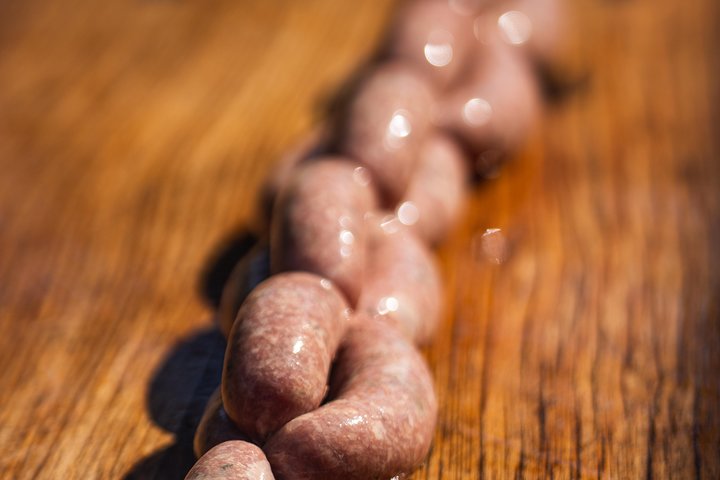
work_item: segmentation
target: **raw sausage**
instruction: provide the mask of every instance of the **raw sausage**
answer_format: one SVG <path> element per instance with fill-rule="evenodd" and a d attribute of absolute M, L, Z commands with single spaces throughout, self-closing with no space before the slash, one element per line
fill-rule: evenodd
<path fill-rule="evenodd" d="M 445 128 L 463 141 L 465 145 L 478 154 L 490 149 L 504 151 L 512 151 L 517 149 L 526 139 L 539 112 L 539 94 L 533 74 L 524 58 L 518 55 L 507 45 L 496 43 L 488 47 L 478 54 L 478 63 L 466 82 L 459 86 L 442 99 L 434 119 L 438 125 Z"/>
<path fill-rule="evenodd" d="M 438 132 L 434 132 L 426 138 L 421 148 L 417 167 L 413 173 L 408 189 L 402 201 L 396 209 L 396 216 L 401 223 L 412 228 L 426 243 L 433 244 L 440 242 L 455 223 L 461 211 L 465 195 L 468 172 L 468 165 L 464 154 L 454 140 Z"/>
<path fill-rule="evenodd" d="M 407 59 L 411 61 L 441 89 L 455 81 L 465 65 L 468 53 L 474 48 L 473 25 L 470 18 L 452 9 L 448 3 L 435 0 L 420 0 L 405 3 L 398 13 L 390 30 L 388 49 L 390 55 Z"/>
<path fill-rule="evenodd" d="M 343 115 L 339 121 L 339 147 L 341 151 L 369 168 L 377 182 L 386 203 L 395 203 L 405 191 L 422 140 L 429 127 L 434 93 L 428 81 L 408 62 L 394 61 L 374 68 L 360 84 L 359 90 L 352 95 L 348 106 L 341 111 Z"/>
<path fill-rule="evenodd" d="M 285 188 L 276 206 L 271 235 L 271 262 L 273 272 L 296 270 L 312 272 L 332 280 L 347 296 L 352 306 L 356 301 L 362 284 L 366 250 L 366 240 L 364 214 L 375 207 L 376 200 L 367 169 L 342 157 L 329 157 L 313 160 L 296 171 L 296 175 Z"/>
<path fill-rule="evenodd" d="M 202 417 L 196 431 L 193 444 L 194 454 L 199 458 L 212 448 L 224 442 L 232 440 L 239 440 L 248 441 L 247 436 L 230 420 L 223 406 L 220 388 L 218 388 L 209 399 Z"/>
<path fill-rule="evenodd" d="M 439 272 L 432 254 L 424 243 L 395 218 L 391 216 L 381 220 L 381 227 L 374 229 L 369 256 L 367 278 L 357 309 L 397 328 L 418 344 L 424 344 L 430 341 L 439 323 L 442 303 L 442 290 Z"/>
<path fill-rule="evenodd" d="M 264 449 L 277 478 L 281 480 L 387 479 L 410 472 L 420 464 L 427 455 L 432 440 L 437 414 L 437 402 L 430 373 L 421 355 L 397 330 L 368 317 L 357 317 L 344 339 L 333 374 L 332 383 L 332 400 L 318 409 L 291 421 L 269 440 Z"/>
<path fill-rule="evenodd" d="M 347 323 L 348 308 L 342 295 L 330 281 L 312 274 L 295 272 L 275 275 L 258 286 L 247 298 L 239 312 L 228 341 L 222 380 L 222 398 L 226 411 L 235 424 L 253 440 L 261 442 L 291 419 L 318 407 L 325 394 L 330 365 Z"/>
<path fill-rule="evenodd" d="M 261 449 L 254 445 L 243 441 L 228 441 L 215 447 L 202 456 L 185 477 L 185 480 L 275 480 L 269 464 Z"/>

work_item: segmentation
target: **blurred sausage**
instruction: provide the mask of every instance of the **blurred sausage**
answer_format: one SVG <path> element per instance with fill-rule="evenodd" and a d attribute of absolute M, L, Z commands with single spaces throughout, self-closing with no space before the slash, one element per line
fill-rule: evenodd
<path fill-rule="evenodd" d="M 500 2 L 507 1 L 505 0 L 436 0 L 439 2 L 447 3 L 453 11 L 461 15 L 472 17 L 477 15 L 491 6 Z"/>
<path fill-rule="evenodd" d="M 275 480 L 269 464 L 262 450 L 255 445 L 241 441 L 228 441 L 215 447 L 202 456 L 185 477 L 185 480 Z"/>
<path fill-rule="evenodd" d="M 275 275 L 259 285 L 246 299 L 239 312 L 228 341 L 222 380 L 222 396 L 225 409 L 234 423 L 254 441 L 262 441 L 292 418 L 317 408 L 325 394 L 330 365 L 347 323 L 347 306 L 341 294 L 330 281 L 309 273 L 287 273 Z"/>
<path fill-rule="evenodd" d="M 466 82 L 449 93 L 440 103 L 435 119 L 438 124 L 454 134 L 464 142 L 466 146 L 478 154 L 488 150 L 512 151 L 518 148 L 526 139 L 538 115 L 539 107 L 539 96 L 534 76 L 526 61 L 506 46 L 498 43 L 490 46 L 478 54 L 479 63 Z"/>
<path fill-rule="evenodd" d="M 442 240 L 455 223 L 463 206 L 467 179 L 468 165 L 464 154 L 454 140 L 439 132 L 434 132 L 426 138 L 421 148 L 417 167 L 412 176 L 409 187 L 402 201 L 396 209 L 396 216 L 401 223 L 410 227 L 427 243 L 434 244 Z"/>
<path fill-rule="evenodd" d="M 240 308 L 245 299 L 256 286 L 270 276 L 270 260 L 269 249 L 266 238 L 258 242 L 238 263 L 233 270 L 223 290 L 218 311 L 218 322 L 219 328 L 226 339 L 229 337 L 230 331 Z"/>
<path fill-rule="evenodd" d="M 551 63 L 558 57 L 565 26 L 565 12 L 563 6 L 563 0 L 512 0 L 501 2 L 492 6 L 477 17 L 474 22 L 475 37 L 482 43 L 489 44 L 496 42 L 502 42 L 520 50 L 534 61 L 542 63 Z"/>
<path fill-rule="evenodd" d="M 354 306 L 362 284 L 366 250 L 366 238 L 363 218 L 365 213 L 376 206 L 375 194 L 370 184 L 370 175 L 364 167 L 340 157 L 327 157 L 304 165 L 296 171 L 296 175 L 286 186 L 276 206 L 271 237 L 271 263 L 273 272 L 296 270 L 308 271 L 326 277 L 336 283 Z"/>
<path fill-rule="evenodd" d="M 332 377 L 333 399 L 318 409 L 291 421 L 269 440 L 264 449 L 277 478 L 283 480 L 385 479 L 411 472 L 425 459 L 431 445 L 437 414 L 437 403 L 430 373 L 421 355 L 396 329 L 366 317 L 356 319 L 343 341 Z"/>
<path fill-rule="evenodd" d="M 459 13 L 451 7 L 447 1 L 429 0 L 417 0 L 419 1 L 406 2 L 398 12 L 389 31 L 390 36 L 387 49 L 390 55 L 404 58 L 410 61 L 440 88 L 446 87 L 456 79 L 466 64 L 468 52 L 475 47 L 472 19 Z"/>
<path fill-rule="evenodd" d="M 209 399 L 202 417 L 195 433 L 193 445 L 195 454 L 198 458 L 217 445 L 230 440 L 239 440 L 248 441 L 247 436 L 230 420 L 223 406 L 221 392 L 219 387 Z"/>
<path fill-rule="evenodd" d="M 406 63 L 396 61 L 378 66 L 367 75 L 360 84 L 359 89 L 352 95 L 348 106 L 341 111 L 343 115 L 339 121 L 339 147 L 341 151 L 369 168 L 387 203 L 395 203 L 405 191 L 421 142 L 429 127 L 434 92 L 423 76 Z"/>
<path fill-rule="evenodd" d="M 421 240 L 404 226 L 395 217 L 391 216 L 385 219 L 373 235 L 368 258 L 368 267 L 365 285 L 356 310 L 365 313 L 397 328 L 418 344 L 424 344 L 431 340 L 439 322 L 442 303 L 442 291 L 439 272 L 432 254 Z"/>

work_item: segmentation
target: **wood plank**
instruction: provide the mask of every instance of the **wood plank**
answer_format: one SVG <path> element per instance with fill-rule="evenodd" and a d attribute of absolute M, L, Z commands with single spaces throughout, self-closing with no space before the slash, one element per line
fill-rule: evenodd
<path fill-rule="evenodd" d="M 224 346 L 212 323 L 216 291 L 254 220 L 256 190 L 281 153 L 321 118 L 325 100 L 374 49 L 393 5 L 390 0 L 372 2 L 220 0 L 207 2 L 149 1 L 0 1 L 0 390 L 0 478 L 182 478 L 192 462 L 191 436 L 205 399 L 218 382 Z M 435 377 L 442 412 L 429 461 L 411 478 L 720 478 L 720 202 L 719 83 L 720 8 L 715 1 L 574 2 L 579 37 L 570 39 L 569 65 L 587 68 L 588 80 L 561 101 L 551 104 L 531 141 L 496 178 L 477 186 L 461 225 L 440 250 L 446 287 L 445 323 L 435 342 L 426 352 Z M 505 245 L 501 263 L 487 242 Z M 482 237 L 492 227 L 501 233 Z"/>

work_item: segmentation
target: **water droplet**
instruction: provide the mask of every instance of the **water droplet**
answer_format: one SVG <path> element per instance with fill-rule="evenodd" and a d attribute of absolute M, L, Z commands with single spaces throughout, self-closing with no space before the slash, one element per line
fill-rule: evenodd
<path fill-rule="evenodd" d="M 400 222 L 405 225 L 410 226 L 415 224 L 419 219 L 420 213 L 416 205 L 409 201 L 405 201 L 399 206 L 397 210 L 397 217 Z"/>
<path fill-rule="evenodd" d="M 483 259 L 491 263 L 499 265 L 505 262 L 508 251 L 507 240 L 501 229 L 497 228 L 488 228 L 481 234 L 476 235 L 473 239 L 473 254 L 476 259 Z"/>
<path fill-rule="evenodd" d="M 355 168 L 353 172 L 353 180 L 358 184 L 364 187 L 369 185 L 371 182 L 371 176 L 369 172 L 366 168 L 360 166 Z"/>
<path fill-rule="evenodd" d="M 380 221 L 380 226 L 384 232 L 389 234 L 396 233 L 400 229 L 400 225 L 398 219 L 393 215 L 387 215 Z"/>
<path fill-rule="evenodd" d="M 339 235 L 340 242 L 346 245 L 351 245 L 353 244 L 355 240 L 355 236 L 354 235 L 351 231 L 347 230 L 342 230 Z"/>
<path fill-rule="evenodd" d="M 377 310 L 380 315 L 385 315 L 392 312 L 396 312 L 399 307 L 399 303 L 396 297 L 383 297 L 378 304 Z"/>
<path fill-rule="evenodd" d="M 463 117 L 466 122 L 474 126 L 481 126 L 487 123 L 491 118 L 493 111 L 492 107 L 485 99 L 479 98 L 472 98 L 466 102 L 463 108 Z"/>
<path fill-rule="evenodd" d="M 448 65 L 453 59 L 453 48 L 452 44 L 454 40 L 453 36 L 449 32 L 442 30 L 434 30 L 428 37 L 428 41 L 424 47 L 424 54 L 427 62 L 436 67 L 443 67 Z"/>
<path fill-rule="evenodd" d="M 362 423 L 366 420 L 365 419 L 362 415 L 357 415 L 348 419 L 344 422 L 348 425 L 354 426 Z"/>
<path fill-rule="evenodd" d="M 399 111 L 395 112 L 388 126 L 388 133 L 394 137 L 401 138 L 405 138 L 410 135 L 412 131 L 412 127 L 405 111 Z"/>
<path fill-rule="evenodd" d="M 529 17 L 524 12 L 512 10 L 504 13 L 498 19 L 497 23 L 500 30 L 505 41 L 512 45 L 520 45 L 526 43 L 531 37 L 533 25 Z"/>
<path fill-rule="evenodd" d="M 475 37 L 481 44 L 486 45 L 490 44 L 492 37 L 492 33 L 494 33 L 494 29 L 489 27 L 494 23 L 485 15 L 481 15 L 476 18 L 473 22 L 473 33 Z"/>
<path fill-rule="evenodd" d="M 399 148 L 403 145 L 405 140 L 412 133 L 412 126 L 409 119 L 409 114 L 403 110 L 395 112 L 388 124 L 384 141 L 384 145 L 386 149 L 394 150 Z"/>

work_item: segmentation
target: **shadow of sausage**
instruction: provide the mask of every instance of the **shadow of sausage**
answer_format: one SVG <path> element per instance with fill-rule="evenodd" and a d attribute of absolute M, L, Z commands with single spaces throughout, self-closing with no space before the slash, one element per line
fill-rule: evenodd
<path fill-rule="evenodd" d="M 223 290 L 235 266 L 254 246 L 258 240 L 258 235 L 244 228 L 230 233 L 215 250 L 206 263 L 206 266 L 200 274 L 199 290 L 202 296 L 209 305 L 216 309 L 219 305 Z"/>
<path fill-rule="evenodd" d="M 152 479 L 167 480 L 182 480 L 194 463 L 193 438 L 209 398 L 220 384 L 226 343 L 214 320 L 208 323 L 208 327 L 197 331 L 175 345 L 155 371 L 149 384 L 146 399 L 146 408 L 151 419 L 159 427 L 175 435 L 174 443 L 137 462 L 124 476 L 124 480 Z M 206 262 L 206 267 L 200 272 L 198 289 L 203 299 L 212 307 L 216 309 L 220 302 L 222 292 L 235 266 L 257 243 L 257 236 L 248 229 L 240 228 L 229 234 L 213 251 Z"/>
<path fill-rule="evenodd" d="M 195 461 L 193 450 L 193 437 L 208 399 L 220 383 L 225 349 L 225 339 L 216 327 L 201 330 L 178 343 L 155 371 L 148 389 L 146 406 L 153 423 L 176 436 L 173 444 L 152 454 L 136 463 L 124 477 L 125 480 L 151 479 L 172 480 L 182 480 Z"/>

